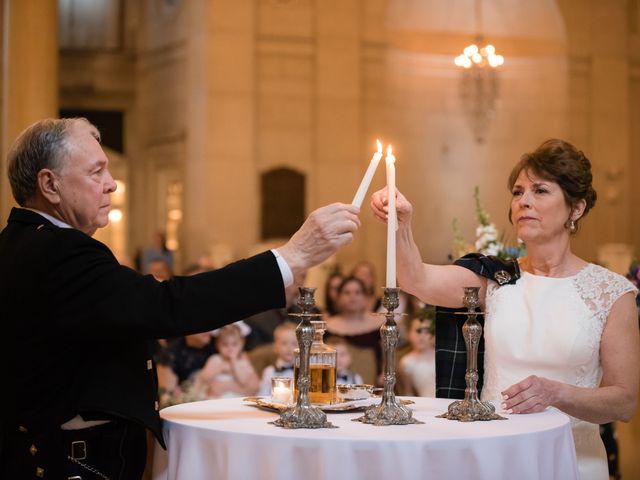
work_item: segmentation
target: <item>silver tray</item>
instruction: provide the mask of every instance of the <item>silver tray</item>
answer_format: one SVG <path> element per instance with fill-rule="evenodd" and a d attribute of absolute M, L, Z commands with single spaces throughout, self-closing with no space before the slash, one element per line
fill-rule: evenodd
<path fill-rule="evenodd" d="M 366 399 L 330 404 L 313 404 L 326 413 L 337 413 L 362 410 L 370 406 L 379 404 L 382 398 L 373 396 Z M 265 409 L 272 411 L 281 412 L 290 406 L 285 404 L 272 402 L 269 397 L 250 396 L 242 399 L 247 405 Z M 400 404 L 409 405 L 415 403 L 413 400 L 405 399 L 399 399 Z"/>

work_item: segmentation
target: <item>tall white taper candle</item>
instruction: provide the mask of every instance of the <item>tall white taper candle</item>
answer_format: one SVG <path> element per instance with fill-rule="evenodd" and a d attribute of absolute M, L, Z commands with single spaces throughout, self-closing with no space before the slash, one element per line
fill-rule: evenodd
<path fill-rule="evenodd" d="M 386 270 L 386 288 L 394 288 L 397 286 L 396 281 L 396 237 L 397 223 L 396 200 L 395 169 L 395 157 L 393 156 L 391 144 L 387 148 L 386 165 L 386 169 L 388 196 L 388 210 L 387 233 L 387 247 Z"/>
<path fill-rule="evenodd" d="M 374 154 L 367 169 L 356 193 L 353 199 L 352 204 L 360 208 L 367 192 L 380 160 L 382 157 L 382 146 L 379 140 L 376 140 L 378 149 Z"/>

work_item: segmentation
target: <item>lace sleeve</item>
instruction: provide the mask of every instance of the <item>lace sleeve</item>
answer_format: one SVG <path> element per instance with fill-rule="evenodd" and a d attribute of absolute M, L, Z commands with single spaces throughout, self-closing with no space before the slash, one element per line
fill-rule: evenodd
<path fill-rule="evenodd" d="M 602 327 L 603 327 L 614 303 L 623 295 L 630 292 L 639 293 L 634 285 L 622 276 L 599 266 L 593 265 L 589 265 L 580 274 L 576 276 L 576 288 L 587 306 L 600 321 Z"/>

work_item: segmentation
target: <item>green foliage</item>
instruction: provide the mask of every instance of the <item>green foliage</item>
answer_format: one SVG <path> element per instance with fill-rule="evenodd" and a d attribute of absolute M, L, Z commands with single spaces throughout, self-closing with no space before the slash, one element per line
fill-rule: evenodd
<path fill-rule="evenodd" d="M 474 186 L 474 195 L 476 216 L 479 224 L 482 226 L 486 226 L 491 225 L 490 217 L 487 211 L 483 207 L 480 200 L 479 186 Z"/>

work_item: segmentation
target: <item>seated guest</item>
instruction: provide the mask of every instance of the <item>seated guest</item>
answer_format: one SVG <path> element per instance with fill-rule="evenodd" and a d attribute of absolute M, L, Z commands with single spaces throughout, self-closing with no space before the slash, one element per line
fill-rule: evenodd
<path fill-rule="evenodd" d="M 435 338 L 432 332 L 433 319 L 415 317 L 410 320 L 408 328 L 409 334 L 409 342 L 411 346 L 411 350 L 400 359 L 399 370 L 399 374 L 402 378 L 402 384 L 405 391 L 400 392 L 405 395 L 431 397 L 435 397 Z"/>
<path fill-rule="evenodd" d="M 334 336 L 328 338 L 326 344 L 336 349 L 337 355 L 337 364 L 336 368 L 337 374 L 336 383 L 340 385 L 357 384 L 362 384 L 363 382 L 361 375 L 351 370 L 352 362 L 351 352 L 347 343 L 343 338 Z"/>
<path fill-rule="evenodd" d="M 221 328 L 217 332 L 215 345 L 219 353 L 212 355 L 198 375 L 197 381 L 199 386 L 209 398 L 233 397 L 255 395 L 259 387 L 259 379 L 244 350 L 244 339 L 240 325 L 232 324 Z"/>
<path fill-rule="evenodd" d="M 384 317 L 373 315 L 368 309 L 368 303 L 363 283 L 355 277 L 347 277 L 341 284 L 338 290 L 338 314 L 327 319 L 326 337 L 336 336 L 344 338 L 348 344 L 370 349 L 375 353 L 377 372 L 380 373 L 382 354 L 379 329 L 384 321 Z"/>
<path fill-rule="evenodd" d="M 288 321 L 276 326 L 274 333 L 274 338 L 273 349 L 276 355 L 276 359 L 274 364 L 268 366 L 263 370 L 259 394 L 268 397 L 271 393 L 271 381 L 272 377 L 294 377 L 294 351 L 298 346 L 296 335 L 297 324 Z"/>
<path fill-rule="evenodd" d="M 376 276 L 375 267 L 370 262 L 362 261 L 355 265 L 351 272 L 351 276 L 352 276 L 358 279 L 363 283 L 365 291 L 365 296 L 367 300 L 367 311 L 372 312 L 378 311 L 381 306 L 381 299 L 377 294 L 377 290 L 378 286 L 376 280 Z"/>
<path fill-rule="evenodd" d="M 161 258 L 156 258 L 149 261 L 147 269 L 148 269 L 148 273 L 152 275 L 157 281 L 162 281 L 169 280 L 172 276 L 172 272 L 171 267 L 165 259 Z"/>
<path fill-rule="evenodd" d="M 159 260 L 165 263 L 170 271 L 173 270 L 174 262 L 173 252 L 166 246 L 166 235 L 162 232 L 158 231 L 153 235 L 152 245 L 143 249 L 141 257 L 141 269 L 143 274 L 152 274 L 152 263 Z"/>
<path fill-rule="evenodd" d="M 159 388 L 173 396 L 180 395 L 185 389 L 185 384 L 193 374 L 203 368 L 208 358 L 217 352 L 210 332 L 204 332 L 190 335 L 173 340 L 165 347 L 160 350 L 156 357 Z"/>
<path fill-rule="evenodd" d="M 331 316 L 336 315 L 338 312 L 337 306 L 338 288 L 342 282 L 344 278 L 339 272 L 333 272 L 327 279 L 325 286 L 325 296 L 324 307 L 327 314 Z"/>

